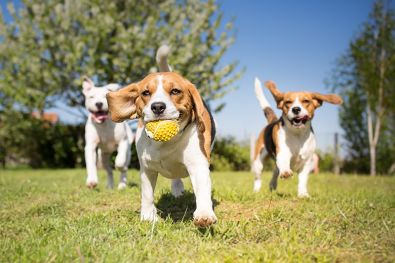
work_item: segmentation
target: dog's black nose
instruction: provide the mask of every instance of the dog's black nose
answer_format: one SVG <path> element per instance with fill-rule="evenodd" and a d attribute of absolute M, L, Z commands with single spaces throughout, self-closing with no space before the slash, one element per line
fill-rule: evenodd
<path fill-rule="evenodd" d="M 95 104 L 99 111 L 103 106 L 103 103 L 99 102 L 98 102 Z"/>
<path fill-rule="evenodd" d="M 166 104 L 162 102 L 156 102 L 151 105 L 151 108 L 154 113 L 159 115 L 160 114 L 164 112 L 166 108 Z"/>
<path fill-rule="evenodd" d="M 293 109 L 292 107 L 292 112 L 295 114 L 299 114 L 301 112 L 301 108 L 299 107 L 294 107 Z"/>

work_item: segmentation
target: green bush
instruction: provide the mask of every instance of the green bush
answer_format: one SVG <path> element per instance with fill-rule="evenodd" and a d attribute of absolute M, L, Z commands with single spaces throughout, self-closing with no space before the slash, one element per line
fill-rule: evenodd
<path fill-rule="evenodd" d="M 334 155 L 333 150 L 331 146 L 328 146 L 325 151 L 322 150 L 318 148 L 316 151 L 320 158 L 319 159 L 319 168 L 320 172 L 333 172 L 334 170 Z"/>
<path fill-rule="evenodd" d="M 230 137 L 217 138 L 212 151 L 211 156 L 211 164 L 210 169 L 213 171 L 248 171 L 250 168 L 249 147 L 247 143 L 243 142 L 237 142 L 234 137 L 228 136 Z"/>
<path fill-rule="evenodd" d="M 0 158 L 3 168 L 13 168 L 22 167 L 27 165 L 32 168 L 74 168 L 84 166 L 84 124 L 74 125 L 66 125 L 59 123 L 52 124 L 45 120 L 35 118 L 29 114 L 13 110 L 9 110 L 0 114 L 0 123 L 1 127 L 0 134 Z"/>

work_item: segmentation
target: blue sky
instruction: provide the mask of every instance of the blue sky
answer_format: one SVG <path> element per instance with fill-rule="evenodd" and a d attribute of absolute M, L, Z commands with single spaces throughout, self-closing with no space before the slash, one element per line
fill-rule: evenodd
<path fill-rule="evenodd" d="M 239 89 L 215 103 L 226 102 L 227 106 L 219 113 L 214 115 L 219 125 L 219 132 L 221 136 L 232 135 L 241 140 L 247 139 L 252 131 L 256 137 L 267 122 L 255 98 L 253 88 L 254 78 L 258 77 L 261 81 L 273 80 L 281 92 L 301 90 L 324 93 L 332 93 L 325 87 L 324 80 L 330 76 L 330 72 L 334 67 L 334 62 L 348 47 L 349 42 L 359 27 L 367 18 L 373 4 L 372 0 L 314 0 L 287 0 L 277 1 L 251 0 L 247 1 L 233 0 L 222 0 L 220 11 L 224 13 L 223 26 L 231 19 L 232 15 L 236 16 L 235 27 L 238 31 L 236 41 L 225 54 L 221 61 L 222 65 L 235 60 L 239 61 L 239 69 L 245 66 L 246 71 L 242 78 L 235 82 Z M 313 127 L 317 137 L 318 147 L 322 148 L 333 143 L 333 136 L 335 132 L 342 133 L 338 120 L 338 106 L 325 103 L 322 107 L 317 110 L 313 122 Z M 60 113 L 61 120 L 67 122 L 75 122 L 79 120 L 61 110 L 49 109 L 48 111 Z M 264 92 L 274 109 L 276 104 L 266 88 Z M 2 9 L 6 10 L 6 1 L 0 0 Z M 280 111 L 275 109 L 276 113 L 280 115 Z"/>
<path fill-rule="evenodd" d="M 253 89 L 254 78 L 258 77 L 261 81 L 273 80 L 279 90 L 284 92 L 302 90 L 323 93 L 332 93 L 325 86 L 324 80 L 329 77 L 335 61 L 348 47 L 349 42 L 361 25 L 367 18 L 374 1 L 364 0 L 328 0 L 315 1 L 311 0 L 293 1 L 245 1 L 227 0 L 221 2 L 221 10 L 224 14 L 224 21 L 228 21 L 232 14 L 236 15 L 235 27 L 239 29 L 236 42 L 223 57 L 223 63 L 235 60 L 240 61 L 240 67 L 247 66 L 246 73 L 236 83 L 240 88 L 222 99 L 228 104 L 223 111 L 215 115 L 220 127 L 220 135 L 226 135 L 231 134 L 240 139 L 247 139 L 252 131 L 256 137 L 267 122 L 256 100 Z M 324 148 L 333 143 L 334 132 L 342 133 L 338 118 L 338 106 L 325 103 L 322 107 L 317 109 L 313 122 L 313 127 L 316 134 L 318 147 Z M 274 109 L 276 103 L 266 88 L 264 92 Z M 281 115 L 280 111 L 276 109 L 276 114 Z"/>

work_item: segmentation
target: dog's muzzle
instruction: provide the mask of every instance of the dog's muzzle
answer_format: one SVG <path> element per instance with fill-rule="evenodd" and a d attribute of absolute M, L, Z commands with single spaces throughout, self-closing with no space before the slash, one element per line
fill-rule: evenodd
<path fill-rule="evenodd" d="M 103 123 L 106 119 L 109 119 L 108 113 L 110 112 L 108 111 L 102 111 L 92 112 L 92 111 L 90 112 L 92 117 L 95 122 L 99 124 Z"/>
<path fill-rule="evenodd" d="M 309 118 L 308 115 L 303 115 L 305 116 L 298 116 L 294 118 L 291 120 L 290 120 L 292 127 L 296 128 L 300 128 L 304 127 Z"/>

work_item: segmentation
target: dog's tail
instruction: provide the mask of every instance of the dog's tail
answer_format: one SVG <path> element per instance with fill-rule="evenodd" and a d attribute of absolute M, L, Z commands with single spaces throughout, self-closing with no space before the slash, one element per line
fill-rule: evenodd
<path fill-rule="evenodd" d="M 162 72 L 171 72 L 172 70 L 167 61 L 167 56 L 168 56 L 170 52 L 171 46 L 163 45 L 159 47 L 159 48 L 157 51 L 156 60 L 159 67 L 159 71 Z"/>
<path fill-rule="evenodd" d="M 271 123 L 277 121 L 278 119 L 276 115 L 272 109 L 271 109 L 270 105 L 265 97 L 263 93 L 262 86 L 260 80 L 257 78 L 255 78 L 255 84 L 254 82 L 255 90 L 255 94 L 258 101 L 260 105 L 263 110 L 266 117 L 269 123 Z"/>

